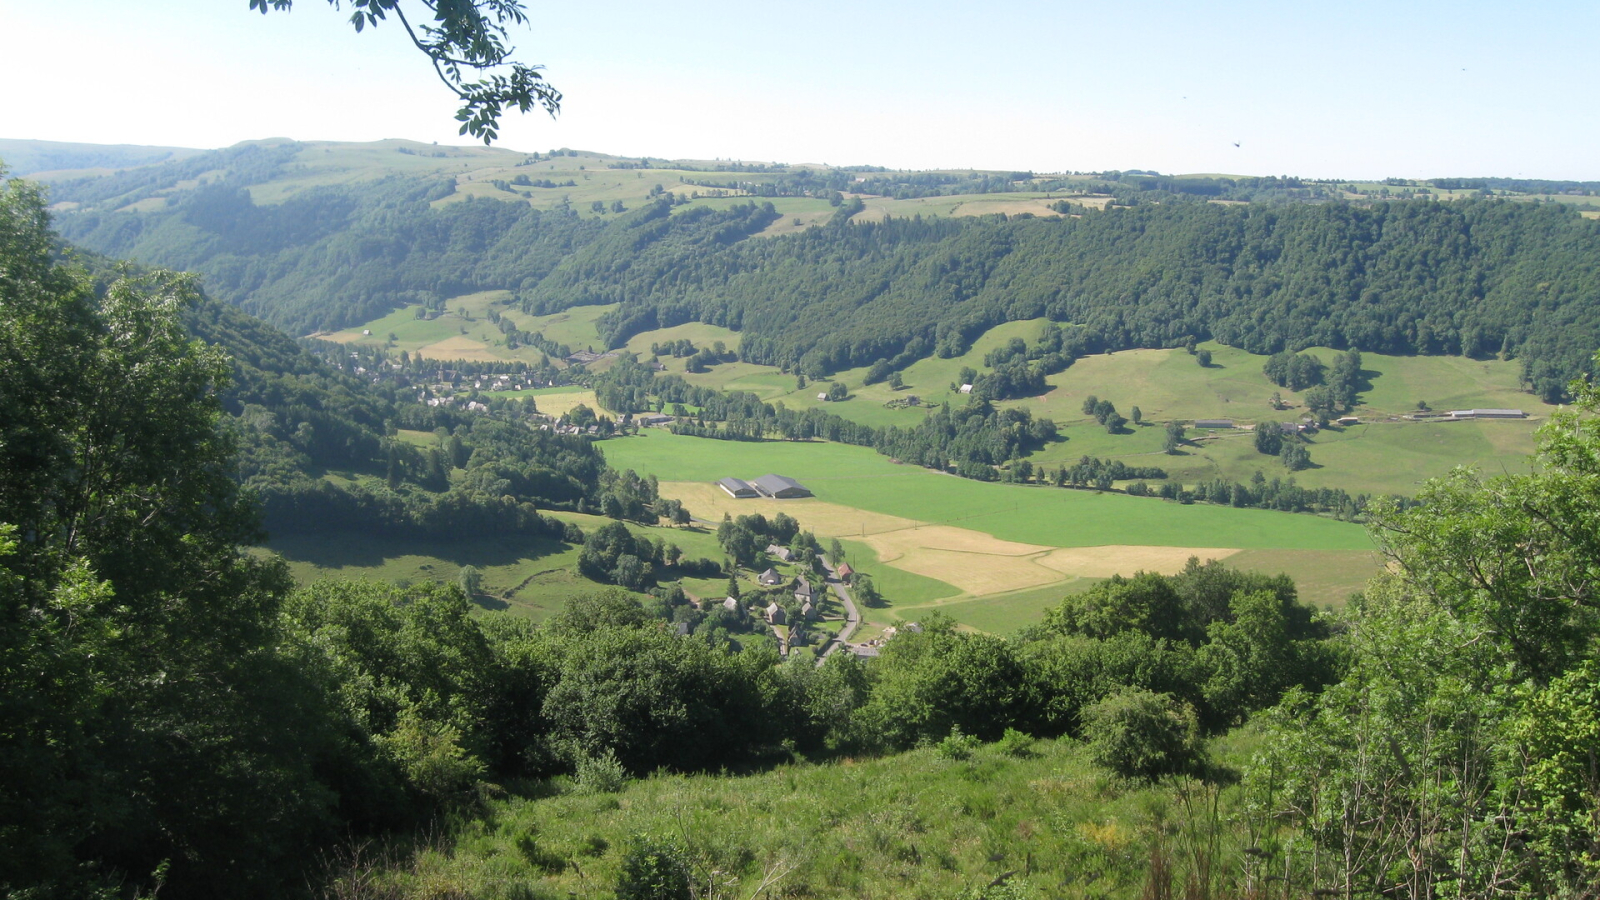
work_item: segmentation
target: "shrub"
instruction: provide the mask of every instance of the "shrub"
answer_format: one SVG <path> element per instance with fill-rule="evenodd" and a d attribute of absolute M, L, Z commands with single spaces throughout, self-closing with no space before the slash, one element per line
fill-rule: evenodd
<path fill-rule="evenodd" d="M 691 900 L 690 875 L 688 863 L 682 849 L 669 840 L 639 836 L 634 839 L 623 860 L 615 891 L 617 900 Z"/>
<path fill-rule="evenodd" d="M 583 793 L 615 793 L 621 790 L 628 779 L 628 774 L 613 752 L 609 750 L 602 755 L 598 756 L 579 755 L 575 765 L 575 782 L 578 790 Z"/>
<path fill-rule="evenodd" d="M 1199 764 L 1198 723 L 1193 707 L 1167 694 L 1132 688 L 1125 688 L 1090 707 L 1085 712 L 1089 752 L 1094 763 L 1124 778 L 1153 781 L 1163 776 L 1191 771 Z"/>
<path fill-rule="evenodd" d="M 1032 756 L 1035 738 L 1014 728 L 1007 728 L 1001 739 L 997 742 L 996 746 L 1003 754 L 1016 758 L 1027 758 Z"/>
<path fill-rule="evenodd" d="M 959 726 L 954 726 L 947 737 L 934 746 L 935 753 L 940 757 L 949 760 L 967 760 L 982 742 L 977 737 L 963 734 Z"/>

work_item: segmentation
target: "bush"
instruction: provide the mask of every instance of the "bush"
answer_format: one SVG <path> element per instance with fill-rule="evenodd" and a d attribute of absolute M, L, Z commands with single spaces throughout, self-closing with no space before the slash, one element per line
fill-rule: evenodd
<path fill-rule="evenodd" d="M 670 840 L 639 836 L 634 839 L 623 861 L 615 892 L 617 900 L 692 900 L 689 867 L 683 850 Z"/>
<path fill-rule="evenodd" d="M 1034 755 L 1033 749 L 1035 738 L 1014 728 L 1007 728 L 1002 737 L 996 744 L 997 749 L 1004 754 L 1016 758 L 1027 758 Z"/>
<path fill-rule="evenodd" d="M 628 773 L 612 752 L 608 751 L 600 756 L 579 755 L 575 765 L 575 783 L 579 792 L 586 793 L 615 793 L 621 791 L 628 779 Z"/>
<path fill-rule="evenodd" d="M 954 726 L 947 737 L 934 746 L 935 752 L 939 757 L 949 760 L 967 760 L 982 742 L 977 737 L 963 734 L 959 726 Z"/>
<path fill-rule="evenodd" d="M 1085 712 L 1089 752 L 1094 763 L 1124 778 L 1153 781 L 1163 776 L 1193 771 L 1200 761 L 1197 717 L 1192 707 L 1168 694 L 1132 688 L 1125 688 L 1090 707 Z"/>

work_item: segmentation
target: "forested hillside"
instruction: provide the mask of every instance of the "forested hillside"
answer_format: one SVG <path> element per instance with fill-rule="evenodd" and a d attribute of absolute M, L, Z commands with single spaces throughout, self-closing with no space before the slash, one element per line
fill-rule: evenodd
<path fill-rule="evenodd" d="M 437 309 L 446 298 L 465 292 L 535 283 L 566 255 L 601 234 L 604 223 L 535 210 L 523 204 L 470 200 L 434 208 L 430 203 L 456 192 L 452 176 L 387 177 L 372 181 L 307 188 L 278 204 L 255 204 L 248 189 L 282 173 L 302 147 L 289 144 L 240 146 L 161 166 L 52 186 L 52 199 L 81 205 L 114 198 L 117 212 L 90 211 L 57 217 L 57 226 L 65 238 L 106 255 L 206 274 L 207 291 L 295 334 L 357 323 L 383 314 L 400 305 L 419 303 Z M 157 195 L 208 172 L 204 184 L 175 194 Z"/>
<path fill-rule="evenodd" d="M 1195 203 L 1144 206 L 1056 219 L 897 220 L 829 225 L 787 238 L 717 247 L 714 254 L 686 240 L 632 247 L 608 267 L 598 258 L 599 244 L 560 266 L 527 294 L 530 309 L 547 310 L 565 300 L 622 304 L 607 324 L 614 345 L 636 333 L 693 319 L 745 331 L 741 352 L 747 360 L 797 368 L 813 377 L 894 357 L 903 351 L 959 355 L 973 336 L 1001 322 L 1042 316 L 1086 326 L 1086 350 L 1175 346 L 1208 337 L 1261 354 L 1320 345 L 1382 352 L 1520 356 L 1529 382 L 1545 399 L 1557 396 L 1600 339 L 1600 224 L 1566 209 L 1500 201 L 1230 207 Z"/>
<path fill-rule="evenodd" d="M 1600 224 L 1563 205 L 1487 199 L 1305 202 L 1314 196 L 1291 202 L 1224 206 L 1203 201 L 1238 188 L 1130 174 L 1103 181 L 1117 207 L 1067 206 L 1062 217 L 898 218 L 853 222 L 859 202 L 839 202 L 831 221 L 786 235 L 747 241 L 784 216 L 760 200 L 744 206 L 707 206 L 655 184 L 643 206 L 613 217 L 581 216 L 567 203 L 536 210 L 508 181 L 494 199 L 457 195 L 466 178 L 441 170 L 303 187 L 274 203 L 257 203 L 251 191 L 302 171 L 304 144 L 253 144 L 51 188 L 53 197 L 79 209 L 59 218 L 64 236 L 102 253 L 205 273 L 209 291 L 293 333 L 358 324 L 408 303 L 438 309 L 448 297 L 484 289 L 516 290 L 529 311 L 548 313 L 578 305 L 621 303 L 604 325 L 613 347 L 642 331 L 694 320 L 741 330 L 746 360 L 798 369 L 813 377 L 877 361 L 959 354 L 974 336 L 999 322 L 1041 316 L 1086 326 L 1086 350 L 1176 346 L 1208 337 L 1261 354 L 1319 345 L 1379 352 L 1519 357 L 1529 386 L 1545 400 L 1556 400 L 1600 338 Z M 741 175 L 730 182 L 742 194 L 842 196 L 835 188 L 902 193 L 999 190 L 1013 181 L 841 173 Z M 709 178 L 684 174 L 675 190 Z"/>
<path fill-rule="evenodd" d="M 179 311 L 187 333 L 224 353 L 231 374 L 220 394 L 226 427 L 235 446 L 235 477 L 259 504 L 270 534 L 359 532 L 394 537 L 462 538 L 490 533 L 582 538 L 558 521 L 538 515 L 537 510 L 614 511 L 619 517 L 654 522 L 655 491 L 649 480 L 611 470 L 593 441 L 533 428 L 527 404 L 498 400 L 487 411 L 469 410 L 454 404 L 424 405 L 409 389 L 365 373 L 358 360 L 321 358 L 273 327 L 227 304 L 199 296 Z M 134 269 L 81 251 L 76 259 L 92 268 L 99 291 Z M 400 430 L 429 435 L 423 442 L 398 438 Z"/>

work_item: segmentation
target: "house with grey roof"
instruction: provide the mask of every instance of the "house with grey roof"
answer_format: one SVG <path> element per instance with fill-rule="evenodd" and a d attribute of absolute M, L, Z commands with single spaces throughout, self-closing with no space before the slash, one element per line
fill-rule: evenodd
<path fill-rule="evenodd" d="M 782 580 L 782 576 L 773 568 L 769 568 L 758 575 L 758 583 L 770 586 L 780 584 Z"/>

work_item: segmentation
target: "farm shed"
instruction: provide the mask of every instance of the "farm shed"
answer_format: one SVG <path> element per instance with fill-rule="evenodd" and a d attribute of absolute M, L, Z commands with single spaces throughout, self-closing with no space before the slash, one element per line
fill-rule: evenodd
<path fill-rule="evenodd" d="M 1452 410 L 1449 415 L 1454 418 L 1525 418 L 1527 414 L 1522 409 L 1486 408 L 1482 409 Z"/>
<path fill-rule="evenodd" d="M 762 495 L 776 499 L 786 499 L 812 496 L 811 492 L 797 481 L 788 477 L 774 474 L 766 474 L 755 479 L 749 484 Z"/>
<path fill-rule="evenodd" d="M 717 484 L 732 497 L 740 499 L 753 498 L 758 496 L 758 490 L 749 483 L 737 478 L 728 477 L 719 480 Z"/>

